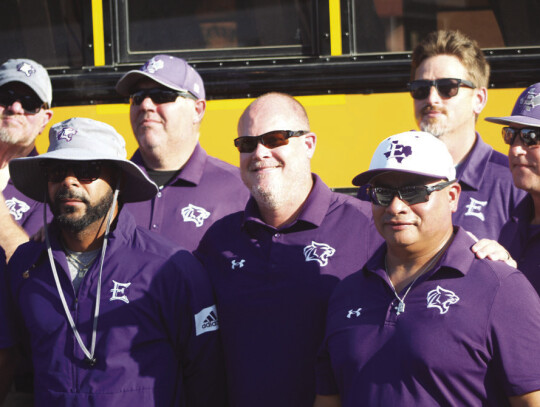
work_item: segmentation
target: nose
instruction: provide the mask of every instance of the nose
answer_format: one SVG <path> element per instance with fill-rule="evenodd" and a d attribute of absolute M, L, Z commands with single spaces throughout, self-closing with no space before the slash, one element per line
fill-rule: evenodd
<path fill-rule="evenodd" d="M 73 171 L 73 169 L 69 168 L 71 169 L 68 169 L 64 178 L 61 182 L 61 184 L 66 186 L 79 184 L 79 180 L 78 179 L 75 175 Z"/>
<path fill-rule="evenodd" d="M 441 102 L 441 98 L 436 87 L 435 86 L 431 86 L 429 90 L 429 91 L 428 95 L 426 99 L 428 100 L 430 104 L 436 104 Z"/>
<path fill-rule="evenodd" d="M 404 201 L 400 199 L 399 195 L 396 192 L 392 200 L 388 206 L 386 207 L 386 211 L 395 214 L 400 213 L 404 211 L 408 208 L 408 206 Z"/>
<path fill-rule="evenodd" d="M 25 112 L 20 101 L 16 100 L 8 106 L 6 106 L 6 110 L 8 110 L 16 114 L 24 114 Z"/>
<path fill-rule="evenodd" d="M 148 96 L 146 96 L 142 101 L 140 105 L 139 105 L 141 109 L 147 110 L 151 110 L 156 108 L 156 106 L 152 99 Z"/>
<path fill-rule="evenodd" d="M 263 158 L 268 157 L 271 155 L 270 150 L 272 150 L 268 148 L 261 143 L 260 140 L 259 141 L 255 149 L 252 154 L 257 157 Z"/>

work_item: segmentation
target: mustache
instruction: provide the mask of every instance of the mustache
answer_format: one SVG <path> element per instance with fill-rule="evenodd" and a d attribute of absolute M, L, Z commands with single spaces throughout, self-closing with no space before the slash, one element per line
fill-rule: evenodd
<path fill-rule="evenodd" d="M 89 201 L 82 194 L 78 193 L 75 192 L 68 189 L 60 189 L 55 195 L 55 202 L 58 202 L 59 200 L 66 199 L 74 199 L 79 200 L 85 204 L 89 205 Z"/>
<path fill-rule="evenodd" d="M 249 166 L 250 171 L 251 170 L 256 170 L 268 167 L 272 167 L 281 166 L 281 165 L 278 161 L 274 160 L 258 160 L 256 161 L 252 161 Z"/>
<path fill-rule="evenodd" d="M 446 114 L 446 109 L 433 106 L 434 105 L 427 105 L 423 107 L 421 111 L 422 115 L 424 115 L 433 111 L 435 112 L 439 112 L 445 114 Z"/>

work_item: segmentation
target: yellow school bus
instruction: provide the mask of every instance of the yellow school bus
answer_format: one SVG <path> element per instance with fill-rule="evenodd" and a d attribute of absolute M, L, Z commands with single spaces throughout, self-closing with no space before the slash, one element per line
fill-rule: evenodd
<path fill-rule="evenodd" d="M 59 0 L 7 0 L 0 3 L 0 59 L 25 57 L 34 59 L 48 68 L 54 88 L 52 124 L 76 116 L 93 118 L 111 124 L 125 137 L 129 155 L 137 148 L 130 128 L 128 100 L 119 96 L 113 87 L 122 74 L 141 65 L 155 54 L 165 53 L 185 58 L 199 71 L 205 82 L 208 106 L 201 130 L 201 144 L 209 153 L 234 164 L 238 164 L 238 154 L 233 145 L 238 117 L 253 98 L 268 91 L 279 91 L 294 95 L 306 106 L 313 130 L 318 136 L 317 151 L 313 160 L 313 169 L 334 189 L 351 192 L 351 177 L 368 167 L 370 158 L 380 140 L 392 134 L 416 128 L 411 98 L 407 92 L 411 51 L 420 39 L 429 32 L 439 28 L 459 29 L 476 39 L 484 50 L 492 68 L 488 103 L 478 122 L 478 129 L 484 139 L 499 151 L 506 152 L 498 126 L 484 122 L 483 117 L 509 114 L 520 92 L 530 84 L 540 81 L 540 6 L 536 0 L 191 0 L 101 0 L 81 1 Z M 38 151 L 44 152 L 48 146 L 47 131 L 38 138 Z"/>

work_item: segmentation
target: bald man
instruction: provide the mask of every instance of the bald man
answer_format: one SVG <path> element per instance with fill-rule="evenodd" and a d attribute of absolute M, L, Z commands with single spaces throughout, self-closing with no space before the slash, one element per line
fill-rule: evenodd
<path fill-rule="evenodd" d="M 370 255 L 369 243 L 378 246 L 382 241 L 376 233 L 370 234 L 370 211 L 366 203 L 331 191 L 316 174 L 312 174 L 310 164 L 315 150 L 317 137 L 310 129 L 308 117 L 302 104 L 286 94 L 270 93 L 257 98 L 241 116 L 238 127 L 238 137 L 233 141 L 240 153 L 240 168 L 242 179 L 252 195 L 244 210 L 230 215 L 218 221 L 208 230 L 195 253 L 210 271 L 217 297 L 218 311 L 227 367 L 229 402 L 236 407 L 312 407 L 315 395 L 315 378 L 314 369 L 317 350 L 323 340 L 325 313 L 329 296 L 338 281 L 362 267 Z M 376 235 L 377 242 L 369 242 Z"/>

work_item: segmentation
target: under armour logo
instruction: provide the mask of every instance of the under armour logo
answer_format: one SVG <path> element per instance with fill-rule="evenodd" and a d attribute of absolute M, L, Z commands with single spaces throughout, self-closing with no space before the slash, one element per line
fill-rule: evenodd
<path fill-rule="evenodd" d="M 65 140 L 68 142 L 70 142 L 75 134 L 77 134 L 77 130 L 74 129 L 69 127 L 65 127 L 67 128 L 62 128 L 60 132 L 57 135 L 57 140 Z"/>
<path fill-rule="evenodd" d="M 237 262 L 236 260 L 232 260 L 231 263 L 231 268 L 233 271 L 236 267 L 240 268 L 243 268 L 245 261 L 245 259 L 241 259 L 241 260 Z"/>
<path fill-rule="evenodd" d="M 150 73 L 154 73 L 164 67 L 164 61 L 154 57 L 147 62 L 145 64 L 141 69 L 143 71 L 149 72 Z"/>
<path fill-rule="evenodd" d="M 125 294 L 125 289 L 126 289 L 132 284 L 130 283 L 120 283 L 113 280 L 114 287 L 109 291 L 113 293 L 109 301 L 120 300 L 126 303 L 129 303 L 129 300 Z M 119 294 L 123 294 L 121 296 L 117 295 Z"/>
<path fill-rule="evenodd" d="M 520 99 L 520 104 L 525 106 L 526 110 L 530 111 L 540 104 L 540 93 L 538 96 L 535 92 L 535 89 L 532 89 L 528 91 L 527 95 Z"/>
<path fill-rule="evenodd" d="M 480 201 L 470 197 L 470 203 L 466 205 L 467 211 L 464 215 L 465 216 L 474 216 L 478 218 L 483 221 L 485 221 L 485 217 L 483 213 L 482 212 L 483 207 L 485 207 L 488 203 L 488 201 Z"/>
<path fill-rule="evenodd" d="M 306 246 L 303 251 L 305 258 L 305 262 L 312 261 L 317 261 L 323 267 L 328 264 L 328 258 L 334 255 L 335 249 L 327 244 L 323 243 L 319 243 L 312 241 L 310 245 Z"/>
<path fill-rule="evenodd" d="M 401 163 L 403 159 L 411 155 L 412 154 L 412 150 L 411 146 L 409 146 L 398 144 L 398 140 L 394 140 L 390 145 L 389 150 L 384 154 L 388 159 L 393 158 L 399 163 Z"/>
<path fill-rule="evenodd" d="M 5 201 L 7 207 L 10 213 L 14 218 L 16 220 L 21 220 L 23 216 L 23 214 L 29 210 L 30 206 L 25 202 L 17 199 L 18 198 L 13 197 L 12 198 Z"/>
<path fill-rule="evenodd" d="M 36 73 L 36 69 L 30 64 L 26 62 L 24 62 L 17 65 L 17 70 L 24 73 L 27 77 L 29 77 L 35 73 Z"/>
<path fill-rule="evenodd" d="M 194 222 L 196 225 L 196 227 L 200 227 L 204 224 L 204 220 L 208 218 L 212 214 L 202 207 L 198 207 L 192 204 L 187 205 L 189 206 L 182 208 L 181 212 L 184 222 Z"/>
<path fill-rule="evenodd" d="M 450 305 L 457 303 L 460 299 L 454 292 L 445 289 L 437 285 L 437 288 L 430 291 L 427 295 L 427 308 L 436 308 L 440 310 L 440 314 L 444 314 L 448 312 Z"/>
<path fill-rule="evenodd" d="M 347 318 L 349 319 L 353 316 L 359 317 L 361 314 L 361 312 L 362 308 L 358 308 L 357 310 L 351 309 L 348 311 Z"/>

